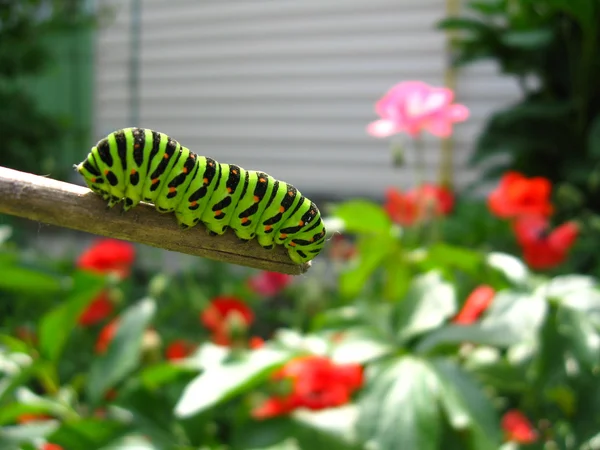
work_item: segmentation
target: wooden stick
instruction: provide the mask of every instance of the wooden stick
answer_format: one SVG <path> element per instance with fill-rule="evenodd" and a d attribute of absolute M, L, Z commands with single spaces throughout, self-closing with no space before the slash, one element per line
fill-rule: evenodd
<path fill-rule="evenodd" d="M 119 206 L 109 210 L 105 201 L 87 188 L 6 168 L 0 166 L 0 212 L 41 222 L 91 233 L 140 243 L 160 248 L 265 270 L 297 275 L 304 273 L 309 269 L 311 262 L 299 265 L 292 262 L 283 246 L 276 245 L 274 250 L 265 250 L 254 240 L 245 243 L 239 240 L 231 230 L 220 236 L 210 236 L 204 226 L 200 225 L 185 231 L 180 230 L 173 214 L 161 214 L 150 204 L 141 204 L 124 214 Z"/>

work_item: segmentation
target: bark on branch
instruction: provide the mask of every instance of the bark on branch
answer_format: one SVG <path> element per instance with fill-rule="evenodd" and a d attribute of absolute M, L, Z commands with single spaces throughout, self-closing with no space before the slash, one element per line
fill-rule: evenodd
<path fill-rule="evenodd" d="M 302 274 L 308 270 L 310 263 L 298 265 L 291 261 L 285 248 L 276 245 L 274 250 L 264 250 L 255 240 L 245 243 L 239 240 L 231 230 L 221 236 L 209 236 L 202 225 L 183 231 L 179 229 L 173 214 L 160 214 L 152 205 L 142 204 L 124 214 L 119 207 L 107 210 L 106 202 L 87 188 L 5 168 L 0 166 L 0 212 L 40 222 L 144 244 L 165 249 L 259 269 L 295 275 Z"/>

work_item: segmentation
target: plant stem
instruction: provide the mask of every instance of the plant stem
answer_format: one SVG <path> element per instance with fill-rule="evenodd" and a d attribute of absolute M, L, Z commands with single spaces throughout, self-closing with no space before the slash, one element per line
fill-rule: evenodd
<path fill-rule="evenodd" d="M 425 167 L 424 148 L 423 141 L 420 135 L 412 139 L 415 154 L 416 168 L 416 185 L 419 186 L 425 182 Z"/>

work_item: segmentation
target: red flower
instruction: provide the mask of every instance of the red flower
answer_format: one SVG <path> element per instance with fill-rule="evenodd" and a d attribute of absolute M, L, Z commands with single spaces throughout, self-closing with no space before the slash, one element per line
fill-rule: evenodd
<path fill-rule="evenodd" d="M 569 251 L 577 237 L 579 229 L 576 223 L 572 222 L 568 222 L 559 226 L 552 231 L 549 230 L 549 224 L 546 218 L 539 216 L 528 216 L 519 218 L 515 223 L 513 228 L 518 242 L 522 247 L 524 259 L 531 268 L 540 270 L 552 268 L 562 263 L 566 258 Z"/>
<path fill-rule="evenodd" d="M 100 332 L 98 338 L 96 342 L 95 351 L 98 354 L 102 354 L 106 352 L 110 343 L 114 337 L 118 328 L 119 320 L 113 320 L 104 327 Z"/>
<path fill-rule="evenodd" d="M 492 301 L 495 295 L 495 291 L 490 285 L 480 285 L 472 291 L 466 300 L 461 310 L 453 320 L 454 323 L 466 325 L 471 324 L 476 321 L 479 317 L 488 307 Z"/>
<path fill-rule="evenodd" d="M 325 357 L 311 355 L 297 358 L 290 361 L 279 370 L 273 374 L 273 379 L 278 381 L 285 382 L 291 385 L 291 390 L 287 395 L 271 397 L 251 412 L 254 418 L 262 419 L 286 414 L 297 408 L 307 408 L 313 410 L 319 410 L 342 405 L 348 402 L 352 393 L 362 386 L 363 380 L 362 368 L 356 364 L 337 365 Z"/>
<path fill-rule="evenodd" d="M 78 323 L 83 326 L 89 326 L 101 321 L 110 315 L 113 310 L 113 304 L 110 300 L 107 291 L 102 291 L 88 306 L 86 310 L 81 315 L 78 320 Z"/>
<path fill-rule="evenodd" d="M 260 337 L 256 336 L 254 336 L 250 338 L 249 343 L 248 345 L 250 349 L 258 349 L 263 347 L 265 343 L 264 339 Z"/>
<path fill-rule="evenodd" d="M 50 443 L 46 443 L 42 445 L 41 450 L 64 450 L 63 447 L 57 444 Z"/>
<path fill-rule="evenodd" d="M 167 359 L 173 361 L 185 358 L 193 352 L 195 348 L 194 344 L 182 339 L 171 341 L 166 350 L 165 353 Z"/>
<path fill-rule="evenodd" d="M 534 443 L 537 439 L 537 434 L 527 417 L 517 410 L 510 410 L 503 415 L 502 422 L 502 427 L 505 433 L 506 440 L 526 444 Z"/>
<path fill-rule="evenodd" d="M 53 418 L 49 415 L 36 413 L 25 413 L 27 414 L 22 414 L 18 416 L 17 421 L 20 424 L 25 424 L 30 422 L 41 421 L 45 421 Z"/>
<path fill-rule="evenodd" d="M 16 328 L 15 333 L 16 336 L 23 341 L 31 345 L 37 344 L 38 339 L 36 333 L 31 329 L 27 326 L 20 326 Z"/>
<path fill-rule="evenodd" d="M 249 279 L 248 282 L 250 289 L 260 295 L 267 296 L 272 296 L 277 294 L 294 280 L 292 276 L 276 272 L 270 272 L 264 271 L 259 274 Z"/>
<path fill-rule="evenodd" d="M 551 188 L 551 184 L 548 179 L 541 177 L 527 178 L 521 174 L 516 172 L 508 172 L 501 178 L 499 186 L 488 196 L 488 205 L 491 211 L 497 216 L 503 218 L 511 218 L 526 215 L 540 215 L 546 217 L 552 214 L 553 207 L 550 201 Z"/>
<path fill-rule="evenodd" d="M 100 239 L 95 241 L 93 245 L 80 256 L 77 265 L 79 268 L 103 274 L 110 273 L 117 273 L 119 277 L 124 278 L 128 276 L 135 257 L 135 251 L 133 245 L 127 242 L 113 239 Z"/>
<path fill-rule="evenodd" d="M 454 198 L 452 193 L 448 189 L 429 184 L 424 184 L 411 190 L 404 194 L 396 189 L 390 188 L 386 191 L 386 195 L 387 201 L 384 207 L 394 222 L 404 226 L 409 226 L 419 222 L 428 221 L 436 217 L 447 215 L 451 212 L 454 205 Z"/>
<path fill-rule="evenodd" d="M 231 296 L 217 296 L 211 300 L 210 305 L 201 313 L 200 317 L 201 323 L 213 333 L 213 342 L 218 345 L 229 346 L 232 342 L 232 335 L 238 334 L 245 331 L 254 319 L 254 315 L 252 311 L 241 299 Z"/>

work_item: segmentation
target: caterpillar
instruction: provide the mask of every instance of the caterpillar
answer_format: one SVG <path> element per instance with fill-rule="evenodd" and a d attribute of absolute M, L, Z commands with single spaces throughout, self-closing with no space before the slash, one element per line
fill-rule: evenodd
<path fill-rule="evenodd" d="M 140 128 L 126 128 L 114 132 L 99 141 L 82 162 L 74 167 L 91 190 L 108 202 L 110 208 L 123 201 L 123 210 L 127 211 L 142 202 L 152 203 L 161 214 L 173 212 L 181 229 L 187 229 L 202 222 L 211 235 L 221 235 L 230 227 L 241 241 L 248 241 L 255 238 L 264 249 L 272 249 L 276 245 L 285 245 L 292 261 L 299 264 L 311 261 L 324 247 L 326 231 L 317 206 L 290 184 L 277 180 L 263 172 L 244 169 L 236 165 L 220 163 L 209 157 L 197 155 L 167 135 L 153 130 Z"/>

